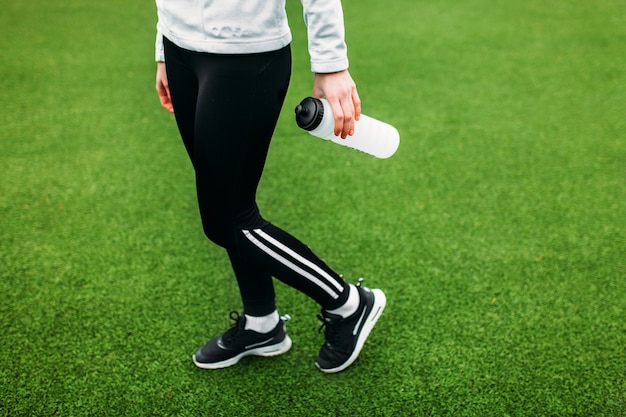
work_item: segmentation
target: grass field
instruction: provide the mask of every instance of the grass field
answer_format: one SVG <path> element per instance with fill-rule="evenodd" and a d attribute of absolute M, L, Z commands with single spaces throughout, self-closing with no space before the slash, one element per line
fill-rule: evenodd
<path fill-rule="evenodd" d="M 395 157 L 383 161 L 311 137 L 297 129 L 291 109 L 313 88 L 299 1 L 288 0 L 294 39 L 294 75 L 258 196 L 264 215 L 302 239 L 352 282 L 363 275 L 368 285 L 385 289 L 389 305 L 356 364 L 342 374 L 324 376 L 312 364 L 323 337 L 317 333 L 316 304 L 277 282 L 280 311 L 294 317 L 288 328 L 295 345 L 288 354 L 275 358 L 247 358 L 238 365 L 221 371 L 198 370 L 189 359 L 197 347 L 229 326 L 228 311 L 240 309 L 237 289 L 224 252 L 204 240 L 197 212 L 192 173 L 172 117 L 160 108 L 154 89 L 153 49 L 155 8 L 151 0 L 92 2 L 83 0 L 0 2 L 3 49 L 0 61 L 0 333 L 0 416 L 626 416 L 626 7 L 622 0 L 401 1 L 344 0 L 352 74 L 358 85 L 365 113 L 397 125 L 403 142 Z"/>

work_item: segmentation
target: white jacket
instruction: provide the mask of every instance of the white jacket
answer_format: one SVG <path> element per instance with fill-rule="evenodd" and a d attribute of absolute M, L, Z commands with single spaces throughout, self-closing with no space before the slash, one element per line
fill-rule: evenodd
<path fill-rule="evenodd" d="M 258 53 L 276 50 L 288 45 L 292 39 L 285 9 L 285 0 L 156 0 L 158 15 L 156 47 L 156 61 L 164 61 L 163 36 L 182 48 L 194 51 L 224 54 Z M 300 0 L 304 10 L 304 18 L 308 33 L 308 47 L 311 60 L 311 71 L 318 73 L 326 73 L 348 69 L 347 48 L 345 42 L 343 14 L 340 0 Z"/>

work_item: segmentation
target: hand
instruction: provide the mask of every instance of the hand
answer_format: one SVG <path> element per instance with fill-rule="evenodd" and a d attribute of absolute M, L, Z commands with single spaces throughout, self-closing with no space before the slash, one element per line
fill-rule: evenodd
<path fill-rule="evenodd" d="M 173 104 L 172 104 L 168 82 L 167 77 L 165 63 L 163 62 L 157 62 L 156 85 L 156 89 L 162 106 L 167 110 L 172 113 L 174 112 Z"/>
<path fill-rule="evenodd" d="M 349 135 L 353 135 L 354 131 L 355 121 L 359 120 L 361 112 L 361 103 L 357 91 L 356 86 L 348 71 L 344 70 L 339 72 L 331 73 L 315 73 L 313 93 L 314 97 L 327 99 L 332 108 L 335 122 L 334 130 L 334 134 L 344 139 Z"/>

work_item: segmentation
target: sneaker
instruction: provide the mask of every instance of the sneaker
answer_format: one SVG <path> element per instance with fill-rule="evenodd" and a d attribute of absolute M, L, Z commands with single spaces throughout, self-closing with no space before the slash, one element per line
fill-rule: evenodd
<path fill-rule="evenodd" d="M 196 366 L 206 369 L 217 369 L 235 365 L 242 357 L 254 355 L 267 357 L 279 355 L 288 351 L 293 343 L 287 334 L 284 322 L 290 320 L 289 316 L 282 316 L 275 328 L 268 333 L 260 333 L 250 330 L 245 330 L 246 315 L 240 315 L 236 312 L 230 312 L 230 318 L 235 321 L 231 328 L 222 335 L 214 338 L 201 347 L 193 356 L 193 360 Z"/>
<path fill-rule="evenodd" d="M 346 318 L 328 313 L 324 309 L 318 317 L 323 323 L 320 331 L 325 327 L 325 342 L 316 359 L 316 365 L 322 371 L 328 373 L 335 373 L 344 370 L 356 360 L 366 340 L 385 307 L 386 303 L 386 298 L 382 290 L 361 287 L 362 277 L 356 285 L 360 296 L 360 304 L 356 312 L 351 316 Z"/>

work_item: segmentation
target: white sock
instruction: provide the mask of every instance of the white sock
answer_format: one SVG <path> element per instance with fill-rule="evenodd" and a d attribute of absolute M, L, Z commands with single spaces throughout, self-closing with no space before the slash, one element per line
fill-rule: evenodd
<path fill-rule="evenodd" d="M 246 321 L 244 330 L 251 330 L 260 333 L 267 333 L 273 330 L 277 325 L 280 319 L 277 311 L 275 309 L 274 312 L 264 316 L 252 316 L 245 314 Z"/>
<path fill-rule="evenodd" d="M 345 304 L 338 308 L 333 310 L 327 310 L 328 313 L 336 315 L 340 315 L 341 317 L 346 318 L 350 316 L 356 312 L 359 306 L 360 302 L 360 298 L 358 290 L 355 285 L 349 283 L 349 290 L 350 292 L 347 300 Z"/>

